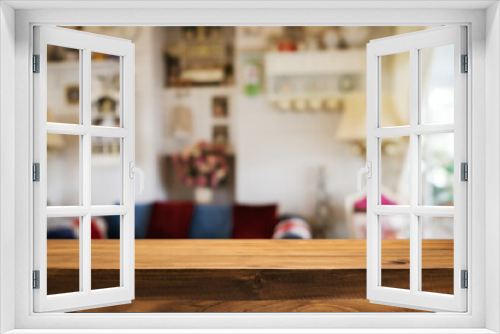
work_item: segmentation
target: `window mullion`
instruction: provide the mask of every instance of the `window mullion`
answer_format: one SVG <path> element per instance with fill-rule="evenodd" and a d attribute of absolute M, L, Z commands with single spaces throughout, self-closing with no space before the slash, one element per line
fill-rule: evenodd
<path fill-rule="evenodd" d="M 439 217 L 454 217 L 455 213 L 455 207 L 453 206 L 425 206 L 419 205 L 421 206 L 416 206 L 411 208 L 412 213 L 418 216 Z M 420 183 L 419 186 L 421 187 Z"/>
<path fill-rule="evenodd" d="M 419 135 L 428 134 L 435 134 L 450 133 L 454 133 L 454 128 L 455 128 L 454 124 L 441 124 L 423 125 L 418 125 L 414 126 L 416 127 L 412 127 L 412 132 Z"/>
<path fill-rule="evenodd" d="M 49 122 L 47 124 L 47 133 L 61 134 L 66 135 L 82 135 L 86 134 L 89 130 L 89 128 L 80 124 L 55 123 Z"/>
<path fill-rule="evenodd" d="M 91 215 L 98 216 L 120 215 L 123 215 L 129 213 L 129 208 L 123 205 L 98 205 L 96 206 L 92 206 L 90 207 L 90 211 Z"/>
<path fill-rule="evenodd" d="M 91 124 L 91 49 L 85 48 L 82 53 L 80 68 L 81 91 L 80 114 L 82 125 L 89 129 Z M 83 291 L 87 293 L 91 292 L 91 215 L 90 210 L 83 217 L 83 221 L 80 228 L 82 233 L 80 239 L 81 254 L 80 260 L 81 264 L 80 274 L 81 282 L 83 282 Z M 83 207 L 90 208 L 91 204 L 91 134 L 88 130 L 81 138 L 80 161 L 82 174 L 81 178 L 82 200 Z"/>
<path fill-rule="evenodd" d="M 78 206 L 48 206 L 46 209 L 46 214 L 47 218 L 56 217 L 82 217 L 86 215 L 89 211 L 90 207 Z"/>
<path fill-rule="evenodd" d="M 419 187 L 419 162 L 418 164 L 419 154 L 418 136 L 413 130 L 418 125 L 419 95 L 419 51 L 415 48 L 410 49 L 410 127 L 412 130 L 410 137 L 410 208 L 413 208 L 418 205 Z M 410 210 L 410 290 L 412 294 L 417 293 L 419 289 L 420 276 L 420 247 L 419 218 Z"/>

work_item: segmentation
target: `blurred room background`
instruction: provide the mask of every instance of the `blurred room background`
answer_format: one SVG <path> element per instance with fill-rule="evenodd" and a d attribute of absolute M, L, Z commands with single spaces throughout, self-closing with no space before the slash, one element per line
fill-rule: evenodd
<path fill-rule="evenodd" d="M 356 193 L 356 171 L 365 165 L 366 143 L 366 44 L 371 40 L 426 29 L 426 27 L 210 27 L 70 27 L 79 30 L 133 40 L 136 51 L 136 107 L 135 112 L 136 164 L 146 172 L 145 192 L 136 199 L 136 238 L 364 238 L 366 234 L 366 197 Z M 52 46 L 48 53 L 48 122 L 79 123 L 79 52 Z M 48 205 L 76 205 L 79 201 L 79 136 L 49 134 L 47 139 L 48 161 Z M 422 147 L 425 198 L 427 205 L 453 205 L 453 137 L 448 134 L 425 142 Z M 120 126 L 120 60 L 116 57 L 95 53 L 92 57 L 92 125 Z M 453 110 L 453 71 L 445 60 L 453 48 L 441 47 L 422 56 L 424 76 L 422 87 L 429 105 L 422 106 L 427 122 L 442 123 L 450 121 L 442 110 Z M 408 53 L 384 57 L 381 95 L 385 126 L 409 125 L 409 57 Z M 92 143 L 92 205 L 112 205 L 120 202 L 120 140 L 94 137 Z M 409 204 L 409 183 L 408 138 L 394 138 L 381 141 L 382 204 Z M 113 238 L 119 235 L 119 217 L 94 218 L 92 232 L 94 238 Z M 75 221 L 53 217 L 49 223 L 49 238 L 76 237 Z M 407 223 L 394 216 L 385 225 L 385 238 L 408 238 Z M 452 239 L 452 223 L 435 221 L 425 232 L 425 238 Z M 162 227 L 166 220 L 175 226 L 169 230 Z"/>

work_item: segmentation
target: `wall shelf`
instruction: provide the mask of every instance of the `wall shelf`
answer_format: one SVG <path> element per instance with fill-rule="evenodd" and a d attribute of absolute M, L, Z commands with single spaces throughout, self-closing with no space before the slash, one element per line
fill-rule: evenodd
<path fill-rule="evenodd" d="M 361 91 L 365 89 L 366 57 L 365 49 L 352 48 L 354 49 L 346 49 L 319 51 L 293 52 L 286 53 L 282 52 L 269 53 L 265 55 L 265 64 L 267 95 L 269 101 L 285 109 L 292 108 L 292 101 L 296 104 L 295 109 L 322 109 L 326 106 L 330 109 L 339 109 L 339 104 L 337 100 L 354 91 Z"/>

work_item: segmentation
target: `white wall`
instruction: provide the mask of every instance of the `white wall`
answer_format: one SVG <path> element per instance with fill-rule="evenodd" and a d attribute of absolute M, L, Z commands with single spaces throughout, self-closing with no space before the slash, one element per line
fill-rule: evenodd
<path fill-rule="evenodd" d="M 204 88 L 186 89 L 165 89 L 163 92 L 163 98 L 164 108 L 162 112 L 163 117 L 162 122 L 162 151 L 166 154 L 176 153 L 187 145 L 195 143 L 199 141 L 212 141 L 212 128 L 216 125 L 227 125 L 229 129 L 230 143 L 230 147 L 234 147 L 237 137 L 235 130 L 234 123 L 238 109 L 235 104 L 234 97 L 235 91 L 235 87 L 202 87 Z M 192 120 L 192 135 L 187 138 L 179 139 L 173 138 L 171 133 L 172 127 L 172 115 L 174 110 L 179 107 L 190 109 Z M 212 106 L 213 98 L 217 96 L 222 96 L 227 97 L 229 114 L 227 118 L 221 119 L 215 119 L 212 115 Z"/>
<path fill-rule="evenodd" d="M 356 192 L 356 174 L 358 169 L 364 166 L 365 157 L 350 154 L 350 144 L 341 143 L 334 138 L 342 112 L 283 112 L 271 107 L 264 96 L 252 98 L 239 94 L 237 98 L 238 117 L 236 121 L 238 134 L 237 159 L 237 201 L 248 203 L 278 203 L 280 213 L 293 213 L 302 215 L 308 218 L 314 218 L 315 192 L 317 188 L 318 172 L 320 167 L 325 167 L 333 208 L 334 232 L 337 237 L 347 237 L 348 232 L 344 216 L 344 197 Z"/>
<path fill-rule="evenodd" d="M 500 66 L 499 62 L 500 50 L 500 11 L 499 4 L 495 3 L 488 8 L 486 12 L 486 68 L 491 75 L 486 76 L 486 120 L 486 135 L 488 139 L 486 155 L 485 172 L 488 182 L 485 186 L 486 192 L 486 216 L 489 220 L 486 225 L 486 248 L 492 251 L 491 254 L 495 260 L 493 265 L 487 265 L 485 274 L 486 286 L 486 327 L 495 332 L 500 332 L 500 288 L 497 282 L 500 272 L 500 265 L 499 261 L 500 247 L 498 240 L 500 229 L 498 222 L 500 221 L 500 179 L 498 169 L 500 161 L 500 154 L 498 149 L 500 145 L 500 135 L 498 129 L 500 122 L 499 112 L 500 106 L 499 90 Z M 483 168 L 482 163 L 475 160 L 472 168 Z"/>
<path fill-rule="evenodd" d="M 15 134 L 13 125 L 15 116 L 14 107 L 15 84 L 14 79 L 15 61 L 14 57 L 15 43 L 15 11 L 9 6 L 4 3 L 0 3 L 0 105 L 0 246 L 0 274 L 0 333 L 13 329 L 15 316 L 14 312 L 15 297 L 14 293 L 15 279 L 15 268 L 14 257 L 6 254 L 13 248 L 15 229 L 15 205 L 14 201 L 15 195 L 15 164 L 14 140 Z"/>
<path fill-rule="evenodd" d="M 141 196 L 136 192 L 136 202 L 151 201 L 157 199 L 166 198 L 166 193 L 162 186 L 160 170 L 162 131 L 163 99 L 162 100 L 163 81 L 165 70 L 163 62 L 163 29 L 154 27 L 141 27 L 141 33 L 135 41 L 136 59 L 136 108 L 135 112 L 136 128 L 136 166 L 142 169 L 146 175 L 144 192 Z"/>

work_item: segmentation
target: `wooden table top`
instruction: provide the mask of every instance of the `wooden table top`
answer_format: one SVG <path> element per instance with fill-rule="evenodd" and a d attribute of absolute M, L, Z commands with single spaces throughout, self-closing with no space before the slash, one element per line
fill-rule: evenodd
<path fill-rule="evenodd" d="M 138 239 L 135 243 L 136 270 L 147 269 L 366 269 L 366 240 L 357 239 L 281 240 L 277 239 L 265 240 L 231 240 L 225 239 L 211 240 L 189 239 Z M 78 240 L 54 240 L 48 240 L 47 251 L 48 269 L 78 269 L 79 264 L 78 251 Z M 423 240 L 422 247 L 423 259 L 422 268 L 429 269 L 453 268 L 453 240 L 436 240 Z M 119 269 L 119 240 L 101 240 L 93 239 L 92 244 L 92 269 Z M 382 241 L 382 268 L 387 269 L 409 269 L 409 241 L 392 239 Z"/>

